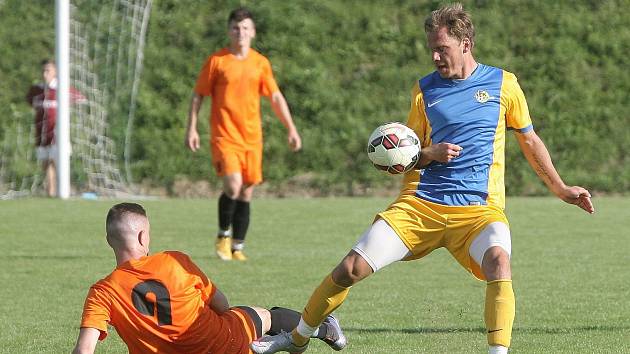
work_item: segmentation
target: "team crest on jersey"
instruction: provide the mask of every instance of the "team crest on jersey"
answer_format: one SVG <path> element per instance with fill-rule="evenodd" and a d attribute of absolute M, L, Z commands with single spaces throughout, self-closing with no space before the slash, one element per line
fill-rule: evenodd
<path fill-rule="evenodd" d="M 477 90 L 474 96 L 476 100 L 480 103 L 485 103 L 490 99 L 492 98 L 487 91 L 483 90 Z"/>

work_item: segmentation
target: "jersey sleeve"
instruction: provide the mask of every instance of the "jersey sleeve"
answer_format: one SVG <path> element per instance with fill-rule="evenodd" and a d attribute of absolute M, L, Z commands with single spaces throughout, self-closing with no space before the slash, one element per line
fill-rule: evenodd
<path fill-rule="evenodd" d="M 414 131 L 420 140 L 421 148 L 431 145 L 430 129 L 427 123 L 426 115 L 424 109 L 424 104 L 423 95 L 417 82 L 411 93 L 411 103 L 406 125 Z M 420 180 L 420 170 L 413 169 L 405 173 L 403 179 L 400 194 L 413 194 L 417 188 Z"/>
<path fill-rule="evenodd" d="M 409 111 L 406 125 L 415 132 L 420 140 L 421 146 L 423 148 L 431 145 L 431 140 L 430 135 L 431 131 L 429 126 L 424 107 L 423 95 L 418 82 L 412 90 L 410 111 Z"/>
<path fill-rule="evenodd" d="M 504 72 L 504 81 L 502 87 L 502 92 L 501 96 L 505 97 L 506 113 L 506 126 L 508 129 L 515 130 L 522 133 L 532 130 L 533 127 L 526 100 L 523 92 L 514 74 L 508 72 Z"/>
<path fill-rule="evenodd" d="M 270 61 L 267 58 L 263 58 L 262 65 L 261 79 L 260 88 L 260 94 L 269 97 L 274 93 L 279 91 L 279 88 L 275 79 L 273 73 Z"/>
<path fill-rule="evenodd" d="M 214 85 L 214 69 L 216 65 L 215 62 L 216 59 L 211 55 L 206 61 L 199 74 L 195 85 L 194 92 L 200 95 L 205 96 L 211 96 L 212 92 L 212 88 Z"/>
<path fill-rule="evenodd" d="M 84 305 L 81 323 L 81 327 L 94 328 L 100 331 L 99 340 L 103 340 L 107 335 L 108 324 L 111 320 L 111 300 L 106 291 L 105 291 L 97 285 L 93 285 L 90 289 L 86 298 Z"/>

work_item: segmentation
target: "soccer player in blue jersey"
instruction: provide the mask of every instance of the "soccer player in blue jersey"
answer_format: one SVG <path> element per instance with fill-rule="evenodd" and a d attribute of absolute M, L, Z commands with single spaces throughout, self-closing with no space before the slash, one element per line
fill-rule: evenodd
<path fill-rule="evenodd" d="M 414 86 L 408 124 L 420 138 L 423 149 L 417 167 L 421 170 L 405 175 L 405 187 L 396 201 L 376 216 L 375 221 L 341 262 L 313 293 L 302 314 L 300 322 L 294 332 L 259 339 L 250 344 L 255 353 L 271 353 L 282 350 L 297 353 L 305 351 L 310 336 L 320 323 L 344 301 L 351 286 L 393 262 L 422 258 L 437 248 L 445 247 L 461 265 L 477 278 L 487 283 L 484 316 L 490 353 L 507 353 L 510 344 L 515 305 L 510 266 L 511 242 L 507 218 L 504 213 L 504 151 L 506 130 L 513 130 L 521 148 L 529 163 L 551 191 L 565 202 L 576 205 L 589 213 L 594 212 L 589 192 L 580 186 L 566 186 L 555 169 L 545 145 L 534 131 L 524 95 L 513 74 L 501 69 L 478 63 L 473 56 L 474 30 L 470 17 L 458 3 L 432 12 L 425 22 L 428 45 L 436 71 L 418 80 Z"/>

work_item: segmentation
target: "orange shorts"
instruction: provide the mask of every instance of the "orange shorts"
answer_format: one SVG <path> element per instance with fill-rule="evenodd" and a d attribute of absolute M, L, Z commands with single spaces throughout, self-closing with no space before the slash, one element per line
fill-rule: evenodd
<path fill-rule="evenodd" d="M 215 348 L 222 353 L 229 354 L 253 354 L 249 347 L 250 343 L 262 335 L 263 334 L 258 332 L 263 330 L 255 321 L 252 317 L 259 317 L 254 314 L 249 314 L 255 310 L 245 307 L 233 307 L 228 311 L 221 315 L 226 321 L 230 332 L 231 339 L 229 343 L 223 343 L 223 348 Z"/>
<path fill-rule="evenodd" d="M 253 148 L 245 150 L 221 147 L 214 144 L 212 146 L 212 157 L 213 165 L 218 176 L 224 176 L 236 173 L 241 173 L 244 184 L 257 184 L 261 183 L 263 179 L 262 172 L 262 144 Z"/>

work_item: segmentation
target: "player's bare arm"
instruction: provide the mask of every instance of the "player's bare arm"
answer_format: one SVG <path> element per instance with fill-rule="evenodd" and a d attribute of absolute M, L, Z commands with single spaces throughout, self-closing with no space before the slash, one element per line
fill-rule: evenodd
<path fill-rule="evenodd" d="M 277 91 L 272 94 L 270 98 L 272 108 L 277 116 L 280 120 L 287 130 L 287 137 L 289 146 L 292 151 L 297 151 L 301 149 L 301 138 L 295 126 L 287 103 L 285 98 L 281 92 Z"/>
<path fill-rule="evenodd" d="M 525 133 L 516 133 L 516 137 L 523 152 L 530 165 L 539 177 L 555 195 L 569 204 L 573 204 L 590 213 L 594 213 L 594 208 L 591 199 L 590 193 L 585 189 L 579 186 L 567 186 L 562 180 L 554 166 L 549 153 L 544 143 L 533 130 Z"/>
<path fill-rule="evenodd" d="M 230 306 L 226 296 L 218 289 L 216 289 L 214 294 L 209 304 L 210 307 L 216 312 L 220 314 L 225 312 L 229 310 Z"/>
<path fill-rule="evenodd" d="M 185 144 L 190 150 L 194 152 L 200 148 L 200 142 L 199 135 L 197 131 L 197 127 L 198 115 L 200 109 L 203 102 L 204 97 L 194 92 L 191 100 L 188 118 L 186 138 Z"/>
<path fill-rule="evenodd" d="M 72 354 L 93 354 L 95 350 L 100 334 L 100 330 L 93 328 L 84 327 L 80 329 L 79 336 L 75 347 Z"/>
<path fill-rule="evenodd" d="M 421 168 L 426 167 L 430 162 L 435 161 L 445 163 L 449 162 L 454 158 L 458 157 L 462 151 L 462 147 L 458 145 L 444 142 L 436 144 L 426 147 L 422 148 L 420 158 L 417 164 L 417 168 Z"/>

